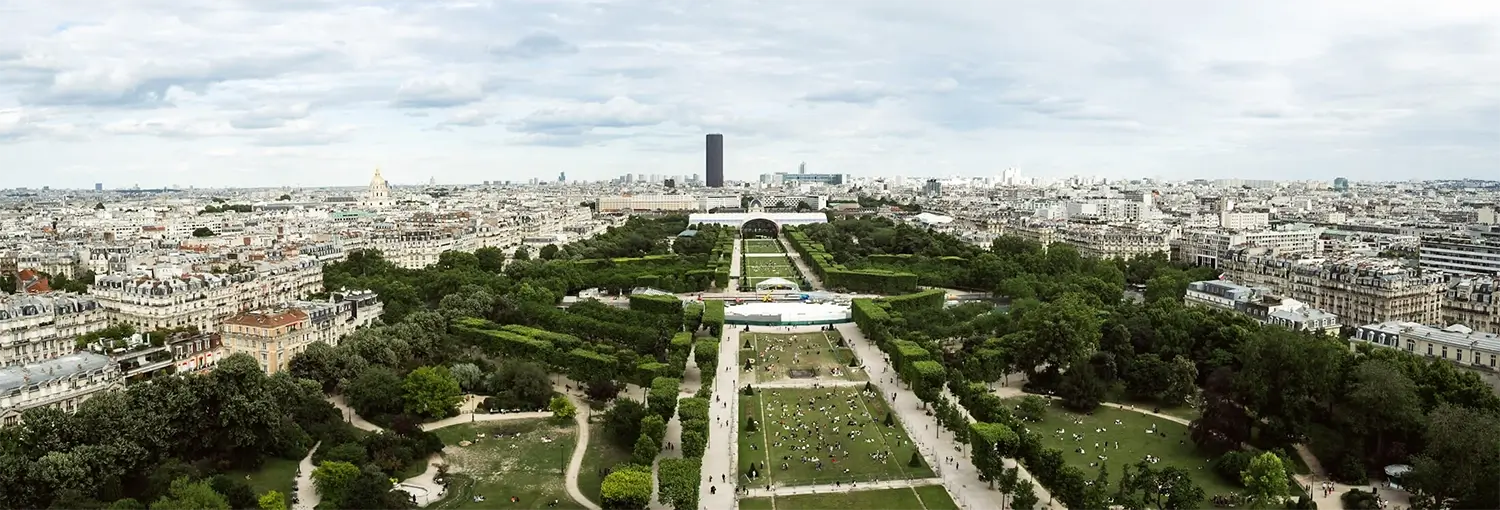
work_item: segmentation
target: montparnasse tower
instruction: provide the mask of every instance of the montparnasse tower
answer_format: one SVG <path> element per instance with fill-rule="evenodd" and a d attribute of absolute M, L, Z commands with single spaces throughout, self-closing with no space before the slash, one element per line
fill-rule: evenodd
<path fill-rule="evenodd" d="M 393 204 L 388 183 L 382 176 L 380 171 L 377 167 L 372 178 L 366 196 L 366 204 L 371 207 L 387 207 Z"/>

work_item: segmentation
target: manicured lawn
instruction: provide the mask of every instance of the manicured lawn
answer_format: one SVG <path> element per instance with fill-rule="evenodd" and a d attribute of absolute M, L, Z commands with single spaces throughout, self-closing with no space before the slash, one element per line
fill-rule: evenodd
<path fill-rule="evenodd" d="M 907 488 L 858 491 L 843 493 L 809 494 L 768 498 L 747 498 L 739 501 L 739 510 L 769 510 L 773 508 L 773 498 L 775 510 L 831 510 L 858 509 L 907 510 L 958 510 L 956 504 L 942 485 L 931 485 L 913 489 Z"/>
<path fill-rule="evenodd" d="M 1082 470 L 1090 480 L 1097 472 L 1099 463 L 1107 464 L 1111 481 L 1117 481 L 1127 465 L 1133 465 L 1149 455 L 1160 459 L 1153 467 L 1160 469 L 1171 466 L 1185 470 L 1210 499 L 1213 495 L 1242 491 L 1240 487 L 1232 485 L 1211 470 L 1208 456 L 1200 452 L 1191 440 L 1186 426 L 1131 411 L 1102 406 L 1089 415 L 1073 413 L 1054 402 L 1043 422 L 1026 424 L 1027 431 L 1037 435 L 1045 446 L 1062 450 L 1066 461 Z M 1007 403 L 1016 404 L 1020 399 L 1009 399 Z M 1147 433 L 1154 426 L 1157 433 Z M 1082 435 L 1082 439 L 1075 439 L 1074 434 Z"/>
<path fill-rule="evenodd" d="M 819 389 L 757 389 L 755 396 L 740 396 L 742 422 L 739 435 L 739 469 L 742 477 L 747 475 L 750 462 L 761 464 L 760 477 L 748 483 L 753 486 L 826 484 L 901 479 L 916 479 L 932 477 L 933 473 L 929 466 L 909 467 L 907 463 L 915 449 L 899 421 L 889 428 L 882 423 L 889 410 L 884 400 L 877 394 L 863 394 L 857 387 Z M 756 417 L 759 427 L 754 433 L 746 430 L 749 417 Z M 882 460 L 873 457 L 878 453 L 888 453 Z M 819 461 L 823 464 L 821 471 L 816 468 Z"/>
<path fill-rule="evenodd" d="M 242 477 L 258 496 L 270 490 L 275 490 L 289 497 L 295 490 L 295 481 L 299 460 L 292 460 L 276 458 L 270 458 L 265 461 L 260 469 L 253 472 L 235 472 L 230 476 Z"/>
<path fill-rule="evenodd" d="M 746 287 L 753 288 L 755 284 L 765 279 L 775 277 L 784 278 L 795 282 L 798 278 L 797 272 L 789 259 L 783 255 L 778 257 L 747 257 L 743 259 L 742 270 L 742 279 Z"/>
<path fill-rule="evenodd" d="M 782 253 L 782 249 L 780 244 L 777 240 L 761 239 L 749 239 L 743 241 L 742 252 L 749 254 L 759 254 Z"/>
<path fill-rule="evenodd" d="M 605 432 L 601 424 L 591 424 L 589 442 L 580 470 L 579 479 L 579 487 L 582 493 L 596 503 L 601 502 L 601 494 L 602 482 L 605 476 L 602 470 L 607 470 L 622 462 L 629 462 L 632 453 L 611 443 L 605 436 Z"/>
<path fill-rule="evenodd" d="M 444 455 L 450 472 L 457 475 L 449 496 L 434 506 L 445 509 L 484 508 L 500 508 L 545 509 L 555 498 L 560 504 L 551 508 L 574 509 L 583 508 L 566 494 L 564 473 L 575 443 L 576 431 L 572 421 L 557 422 L 549 418 L 500 422 L 483 422 L 453 426 L 434 431 L 445 443 Z M 457 446 L 461 440 L 475 441 L 469 447 Z M 482 495 L 486 500 L 478 503 L 472 499 Z M 520 499 L 515 504 L 508 501 L 512 495 Z"/>
<path fill-rule="evenodd" d="M 766 382 L 790 378 L 789 370 L 814 370 L 818 378 L 863 381 L 869 379 L 862 370 L 848 366 L 854 355 L 851 349 L 837 346 L 840 338 L 838 331 L 825 332 L 792 334 L 741 333 L 741 363 L 754 358 L 755 368 L 752 382 Z M 743 349 L 744 341 L 750 341 L 751 349 Z"/>

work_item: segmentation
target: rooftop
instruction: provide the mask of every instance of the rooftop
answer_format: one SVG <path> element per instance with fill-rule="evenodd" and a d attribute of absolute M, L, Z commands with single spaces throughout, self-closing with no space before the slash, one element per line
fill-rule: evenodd
<path fill-rule="evenodd" d="M 71 354 L 32 364 L 0 368 L 0 393 L 7 393 L 29 385 L 68 378 L 74 375 L 111 366 L 113 362 L 107 356 L 86 352 L 78 352 Z"/>
<path fill-rule="evenodd" d="M 1500 351 L 1500 335 L 1489 333 L 1478 333 L 1467 327 L 1455 324 L 1442 329 L 1413 322 L 1397 321 L 1391 321 L 1377 324 L 1365 325 L 1365 329 L 1397 335 L 1410 335 L 1440 343 L 1468 348 L 1475 348 L 1492 351 Z"/>
<path fill-rule="evenodd" d="M 309 315 L 299 309 L 284 309 L 283 310 L 255 311 L 242 312 L 226 319 L 225 324 L 253 327 L 272 328 L 280 327 L 305 321 Z"/>

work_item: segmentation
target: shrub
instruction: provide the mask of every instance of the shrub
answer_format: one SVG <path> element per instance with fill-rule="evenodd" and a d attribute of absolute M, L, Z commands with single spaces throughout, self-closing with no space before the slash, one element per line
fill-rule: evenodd
<path fill-rule="evenodd" d="M 1374 493 L 1360 490 L 1356 488 L 1352 489 L 1340 496 L 1343 508 L 1350 510 L 1377 510 L 1379 507 Z"/>
<path fill-rule="evenodd" d="M 644 509 L 649 505 L 653 484 L 651 473 L 648 467 L 643 470 L 637 466 L 632 466 L 627 468 L 614 471 L 605 477 L 602 483 L 601 490 L 602 507 L 611 509 L 632 510 Z"/>

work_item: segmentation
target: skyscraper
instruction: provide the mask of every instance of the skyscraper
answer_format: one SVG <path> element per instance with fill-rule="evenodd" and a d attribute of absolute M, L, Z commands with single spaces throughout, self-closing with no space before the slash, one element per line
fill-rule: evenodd
<path fill-rule="evenodd" d="M 566 173 L 564 172 L 560 172 L 558 177 L 557 180 L 559 183 L 565 183 L 566 181 Z"/>
<path fill-rule="evenodd" d="M 707 187 L 719 188 L 723 187 L 723 134 L 707 134 L 706 157 L 706 166 L 705 179 Z"/>

